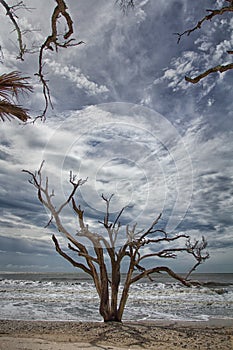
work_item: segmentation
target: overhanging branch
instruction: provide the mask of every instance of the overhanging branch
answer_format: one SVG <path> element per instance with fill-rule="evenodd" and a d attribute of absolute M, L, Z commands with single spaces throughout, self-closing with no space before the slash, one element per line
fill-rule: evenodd
<path fill-rule="evenodd" d="M 177 44 L 178 43 L 179 43 L 182 37 L 182 36 L 186 35 L 188 36 L 193 32 L 201 28 L 203 23 L 207 21 L 211 21 L 215 16 L 222 15 L 228 12 L 233 12 L 233 3 L 231 0 L 229 1 L 231 5 L 224 7 L 220 9 L 216 9 L 212 10 L 213 9 L 207 9 L 206 11 L 211 13 L 205 16 L 199 21 L 197 23 L 193 28 L 186 30 L 182 33 L 173 33 L 178 36 Z M 225 0 L 227 1 L 229 0 Z"/>
<path fill-rule="evenodd" d="M 51 17 L 51 34 L 47 37 L 42 45 L 41 45 L 39 53 L 39 65 L 38 72 L 36 74 L 39 78 L 43 88 L 43 93 L 45 101 L 45 105 L 42 114 L 38 116 L 41 120 L 45 120 L 46 113 L 48 109 L 49 105 L 53 108 L 53 104 L 52 104 L 50 91 L 48 81 L 45 77 L 44 72 L 44 66 L 43 57 L 45 49 L 46 50 L 54 51 L 58 52 L 58 48 L 66 48 L 79 45 L 84 43 L 83 41 L 77 42 L 71 37 L 73 33 L 73 22 L 70 15 L 67 10 L 68 10 L 65 0 L 55 0 L 57 5 L 54 9 L 53 13 Z M 64 19 L 69 29 L 63 34 L 64 41 L 62 42 L 59 41 L 59 34 L 57 28 L 58 19 L 62 17 Z"/>
<path fill-rule="evenodd" d="M 219 9 L 209 9 L 205 10 L 210 13 L 209 14 L 205 16 L 200 20 L 197 23 L 193 28 L 186 30 L 182 33 L 173 33 L 178 36 L 177 43 L 179 43 L 181 39 L 184 35 L 188 36 L 195 31 L 201 28 L 204 22 L 209 21 L 211 21 L 214 17 L 223 15 L 227 13 L 232 13 L 233 11 L 233 0 L 226 0 L 229 4 L 229 6 L 225 6 Z M 227 71 L 233 69 L 233 63 L 231 63 L 226 65 L 222 64 L 216 66 L 208 69 L 202 73 L 197 76 L 192 78 L 187 76 L 185 76 L 185 80 L 190 83 L 195 84 L 197 83 L 204 78 L 213 73 L 222 73 Z M 228 55 L 233 53 L 232 49 L 227 51 Z"/>
<path fill-rule="evenodd" d="M 0 4 L 4 7 L 6 11 L 6 15 L 9 16 L 10 19 L 14 26 L 17 33 L 19 49 L 19 53 L 17 58 L 23 60 L 23 57 L 25 53 L 26 47 L 26 46 L 23 42 L 21 29 L 20 28 L 17 22 L 16 17 L 13 12 L 13 7 L 10 7 L 5 0 L 0 0 Z"/>
<path fill-rule="evenodd" d="M 219 65 L 209 69 L 197 76 L 193 78 L 192 78 L 185 76 L 185 80 L 188 82 L 195 84 L 199 82 L 202 79 L 213 73 L 222 73 L 227 71 L 233 69 L 233 63 L 229 63 L 231 64 L 223 65 Z"/>

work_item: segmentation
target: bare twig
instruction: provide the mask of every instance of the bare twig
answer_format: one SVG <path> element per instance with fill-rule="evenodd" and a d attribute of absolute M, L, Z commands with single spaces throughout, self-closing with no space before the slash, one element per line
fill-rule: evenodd
<path fill-rule="evenodd" d="M 182 33 L 173 33 L 178 36 L 177 43 L 179 43 L 182 37 L 182 36 L 186 35 L 188 36 L 193 32 L 201 28 L 203 23 L 206 21 L 211 21 L 213 17 L 217 16 L 222 15 L 228 12 L 233 12 L 233 5 L 232 1 L 228 1 L 231 3 L 229 6 L 224 7 L 220 9 L 210 10 L 212 9 L 205 10 L 211 13 L 207 15 L 202 18 L 193 28 L 186 30 Z M 229 0 L 225 0 L 227 1 Z"/>
<path fill-rule="evenodd" d="M 104 225 L 107 229 L 108 228 L 112 226 L 111 222 L 109 225 L 109 208 L 110 202 L 114 195 L 113 193 L 109 198 L 105 197 L 102 193 L 102 196 L 101 196 L 104 201 L 105 201 L 106 205 L 106 214 L 104 218 Z"/>
<path fill-rule="evenodd" d="M 0 0 L 0 4 L 4 7 L 6 11 L 6 15 L 9 16 L 10 19 L 14 26 L 17 33 L 18 39 L 19 50 L 18 59 L 24 60 L 24 56 L 26 48 L 26 46 L 23 42 L 22 33 L 20 28 L 18 24 L 16 19 L 16 15 L 14 13 L 15 7 L 13 6 L 10 7 L 5 0 Z M 22 2 L 18 4 L 18 8 L 20 6 L 22 6 Z"/>
<path fill-rule="evenodd" d="M 197 261 L 197 263 L 192 267 L 188 273 L 185 278 L 187 280 L 193 271 L 195 271 L 197 267 L 210 257 L 208 252 L 203 253 L 207 246 L 207 242 L 203 236 L 202 239 L 200 242 L 198 240 L 196 241 L 192 244 L 190 239 L 188 239 L 186 243 L 187 251 L 190 255 L 191 253 Z"/>
<path fill-rule="evenodd" d="M 139 239 L 139 241 L 143 241 L 144 238 L 148 235 L 154 232 L 154 228 L 157 224 L 162 216 L 162 214 L 161 212 L 157 218 L 156 218 L 152 224 L 144 234 L 143 232 L 143 234 Z"/>

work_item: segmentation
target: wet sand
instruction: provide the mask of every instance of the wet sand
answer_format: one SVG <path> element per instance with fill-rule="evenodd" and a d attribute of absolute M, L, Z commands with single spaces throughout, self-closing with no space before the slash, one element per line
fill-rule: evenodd
<path fill-rule="evenodd" d="M 194 350 L 233 350 L 233 321 L 191 322 L 136 322 L 114 323 L 82 322 L 59 322 L 37 321 L 10 321 L 0 320 L 0 350 L 78 350 L 122 350 L 126 349 L 131 350 L 151 349 L 162 350 L 179 350 L 183 349 Z"/>

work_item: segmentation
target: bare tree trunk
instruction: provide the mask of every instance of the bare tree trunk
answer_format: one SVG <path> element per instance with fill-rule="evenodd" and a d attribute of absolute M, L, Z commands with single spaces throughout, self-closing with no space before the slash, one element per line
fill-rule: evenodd
<path fill-rule="evenodd" d="M 131 279 L 134 269 L 135 257 L 135 253 L 131 255 L 131 259 L 127 274 L 124 284 L 123 292 L 122 293 L 118 311 L 118 317 L 120 321 L 122 318 L 125 307 L 128 297 L 129 290 L 131 283 Z M 130 247 L 131 254 L 133 252 L 132 249 L 132 247 Z"/>
<path fill-rule="evenodd" d="M 115 261 L 113 265 L 112 266 L 112 275 L 111 294 L 111 315 L 112 321 L 121 322 L 121 319 L 119 319 L 118 314 L 118 302 L 119 288 L 121 276 L 120 275 L 120 265 L 118 261 Z"/>
<path fill-rule="evenodd" d="M 109 321 L 110 310 L 109 301 L 109 283 L 107 269 L 104 260 L 103 249 L 101 248 L 95 248 L 99 261 L 100 273 L 101 286 L 100 303 L 99 311 L 105 322 Z"/>

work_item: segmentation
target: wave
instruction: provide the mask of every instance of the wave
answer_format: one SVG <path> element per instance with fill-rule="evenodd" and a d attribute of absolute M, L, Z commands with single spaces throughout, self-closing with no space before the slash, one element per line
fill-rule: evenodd
<path fill-rule="evenodd" d="M 90 279 L 62 278 L 57 275 L 52 279 L 44 275 L 37 279 L 34 274 L 32 278 L 14 279 L 2 278 L 0 281 L 0 297 L 1 319 L 46 320 L 101 321 L 98 311 L 98 297 L 93 283 Z M 233 285 L 230 281 L 219 279 L 217 282 L 207 281 L 200 286 L 195 286 L 187 288 L 178 283 L 163 278 L 159 281 L 153 282 L 146 281 L 132 285 L 130 292 L 128 301 L 123 319 L 128 320 L 190 320 L 194 321 L 207 320 L 211 318 L 232 318 L 233 312 Z M 18 274 L 18 278 L 23 277 Z"/>

